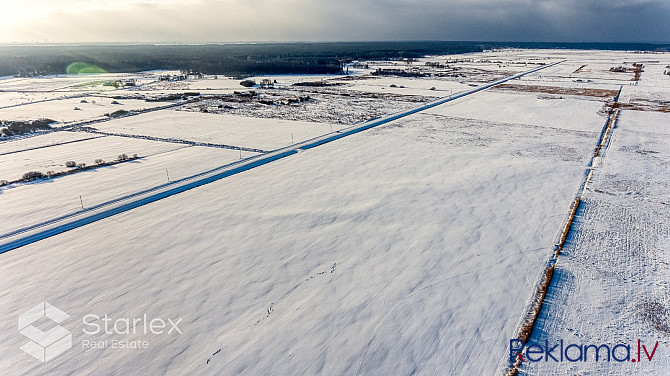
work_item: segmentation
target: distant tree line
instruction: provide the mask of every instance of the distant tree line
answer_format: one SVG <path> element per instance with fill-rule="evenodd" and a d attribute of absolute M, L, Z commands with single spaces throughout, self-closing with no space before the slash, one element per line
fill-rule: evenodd
<path fill-rule="evenodd" d="M 0 47 L 0 76 L 55 74 L 65 73 L 67 66 L 74 62 L 84 62 L 111 72 L 134 72 L 157 69 L 237 76 L 246 76 L 268 74 L 320 74 L 341 72 L 342 64 L 363 60 L 412 59 L 430 55 L 459 54 L 497 48 L 558 48 L 657 51 L 670 51 L 670 44 L 618 43 L 478 42 L 424 41 L 420 42 L 359 42 L 303 43 L 227 44 L 187 45 L 8 45 Z"/>
<path fill-rule="evenodd" d="M 133 72 L 158 69 L 238 76 L 269 74 L 326 74 L 342 72 L 342 64 L 361 59 L 381 59 L 416 58 L 428 54 L 478 52 L 482 47 L 476 44 L 464 42 L 373 42 L 353 43 L 279 43 L 257 44 L 187 45 L 158 46 L 154 45 L 47 45 L 27 46 L 15 45 L 3 46 L 0 50 L 0 76 L 14 75 L 63 74 L 70 63 L 82 61 L 101 68 L 109 72 Z"/>

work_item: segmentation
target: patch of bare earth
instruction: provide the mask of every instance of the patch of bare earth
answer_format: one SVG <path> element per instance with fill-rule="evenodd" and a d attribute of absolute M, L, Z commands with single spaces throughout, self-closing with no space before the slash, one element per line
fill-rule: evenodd
<path fill-rule="evenodd" d="M 588 65 L 587 64 L 583 64 L 585 65 L 582 65 L 572 73 L 575 74 L 582 72 L 583 68 L 584 68 Z"/>
<path fill-rule="evenodd" d="M 643 64 L 641 63 L 633 63 L 631 68 L 624 65 L 610 68 L 610 72 L 617 73 L 634 73 L 634 77 L 630 80 L 635 81 L 639 81 L 641 74 L 643 71 Z"/>
<path fill-rule="evenodd" d="M 670 103 L 663 101 L 648 101 L 642 100 L 640 101 L 631 101 L 628 103 L 618 103 L 612 105 L 625 110 L 644 111 L 652 111 L 670 113 Z"/>
<path fill-rule="evenodd" d="M 670 334 L 670 312 L 666 306 L 659 302 L 655 301 L 644 301 L 639 308 L 639 315 L 642 320 L 653 327 L 656 330 L 666 334 Z"/>
<path fill-rule="evenodd" d="M 618 92 L 617 90 L 598 89 L 586 88 L 574 88 L 550 86 L 531 85 L 507 84 L 504 84 L 496 86 L 497 90 L 509 91 L 526 92 L 551 94 L 585 96 L 601 98 L 614 98 Z"/>

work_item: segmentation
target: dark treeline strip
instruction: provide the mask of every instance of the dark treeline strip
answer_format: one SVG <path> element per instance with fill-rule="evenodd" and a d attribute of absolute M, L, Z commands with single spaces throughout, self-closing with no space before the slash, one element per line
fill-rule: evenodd
<path fill-rule="evenodd" d="M 337 73 L 341 71 L 341 63 L 353 60 L 373 59 L 415 58 L 430 54 L 460 53 L 480 51 L 481 47 L 473 43 L 451 42 L 375 42 L 353 43 L 295 43 L 196 45 L 48 45 L 30 46 L 12 45 L 0 47 L 0 75 L 63 74 L 70 63 L 82 61 L 98 66 L 110 72 L 134 72 L 157 69 L 172 70 L 192 70 L 207 74 L 237 75 L 272 74 L 312 74 Z"/>
<path fill-rule="evenodd" d="M 180 70 L 192 70 L 207 74 L 217 74 L 239 76 L 261 74 L 319 74 L 341 72 L 341 63 L 356 60 L 414 58 L 436 54 L 455 54 L 481 51 L 485 49 L 509 47 L 516 48 L 558 48 L 655 51 L 670 51 L 670 45 L 634 43 L 541 43 L 424 41 L 420 42 L 348 42 L 326 43 L 287 43 L 176 45 L 12 45 L 0 46 L 0 76 L 14 75 L 55 74 L 65 73 L 66 66 L 74 62 L 84 62 L 98 66 L 110 72 L 134 72 L 157 69 Z"/>

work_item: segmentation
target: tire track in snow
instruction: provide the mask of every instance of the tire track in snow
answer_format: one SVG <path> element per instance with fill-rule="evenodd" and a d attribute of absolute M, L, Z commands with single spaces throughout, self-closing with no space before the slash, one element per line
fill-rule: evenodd
<path fill-rule="evenodd" d="M 190 181 L 193 177 L 182 179 L 181 183 L 171 184 L 155 193 L 155 189 L 149 190 L 150 194 L 141 195 L 128 202 L 116 200 L 98 205 L 98 210 L 94 209 L 84 210 L 57 220 L 51 220 L 32 226 L 33 230 L 21 230 L 10 235 L 5 234 L 1 237 L 15 238 L 7 242 L 0 244 L 0 254 L 86 225 L 100 220 L 162 199 L 254 168 L 319 146 L 393 121 L 490 88 L 498 85 L 559 64 L 566 60 L 561 60 L 556 62 L 539 67 L 479 86 L 475 88 L 438 99 L 411 109 L 388 115 L 346 128 L 335 131 L 275 150 L 215 169 L 211 173 L 194 175 L 200 177 L 197 181 Z M 80 123 L 60 129 L 62 130 L 76 128 L 86 124 Z M 162 107 L 174 107 L 184 103 L 169 104 Z M 162 108 L 153 108 L 144 112 L 155 111 Z"/>

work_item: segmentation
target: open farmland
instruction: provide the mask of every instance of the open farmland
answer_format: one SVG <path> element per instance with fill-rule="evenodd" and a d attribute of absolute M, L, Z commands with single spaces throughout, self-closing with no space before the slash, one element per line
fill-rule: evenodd
<path fill-rule="evenodd" d="M 60 99 L 0 109 L 0 119 L 37 118 L 61 113 L 68 125 L 52 124 L 52 129 L 0 139 L 0 179 L 17 180 L 27 171 L 67 170 L 66 161 L 114 160 L 121 153 L 138 157 L 53 178 L 14 182 L 0 187 L 0 315 L 0 367 L 15 375 L 58 374 L 351 374 L 582 374 L 630 374 L 634 366 L 657 375 L 668 371 L 668 251 L 668 153 L 670 77 L 658 68 L 670 64 L 670 54 L 564 50 L 496 50 L 464 55 L 429 56 L 408 61 L 366 61 L 351 65 L 349 75 L 253 77 L 257 85 L 246 89 L 233 77 L 191 76 L 173 82 L 159 79 L 163 71 L 133 74 L 143 82 L 136 88 L 87 86 L 69 76 L 8 80 L 6 90 L 55 89 L 109 106 L 114 99 L 135 109 L 161 107 L 110 118 L 78 116 L 71 107 L 82 98 Z M 583 343 L 658 342 L 659 361 L 643 363 L 530 363 L 510 361 L 510 339 L 521 338 L 526 330 L 529 341 L 560 340 Z M 71 316 L 60 324 L 72 333 L 73 348 L 47 363 L 40 363 L 19 349 L 26 339 L 16 329 L 16 313 L 46 300 Z M 84 333 L 82 318 L 92 313 L 118 318 L 143 316 L 179 319 L 180 333 Z M 146 349 L 89 348 L 83 341 L 147 341 Z M 640 73 L 610 71 L 633 63 L 644 65 Z M 112 74 L 86 76 L 85 83 L 117 78 Z M 544 287 L 541 281 L 549 264 L 554 276 Z"/>
<path fill-rule="evenodd" d="M 88 121 L 96 119 L 103 119 L 116 111 L 136 111 L 156 107 L 162 104 L 158 102 L 149 102 L 129 99 L 117 100 L 102 96 L 77 96 L 76 98 L 48 101 L 20 106 L 16 106 L 6 109 L 0 110 L 1 120 L 7 121 L 16 120 L 26 120 L 40 118 L 46 118 L 55 120 L 65 124 L 82 121 Z"/>
<path fill-rule="evenodd" d="M 645 111 L 629 111 L 623 110 L 610 144 L 577 213 L 574 234 L 569 238 L 554 275 L 555 282 L 548 291 L 547 302 L 540 315 L 537 328 L 533 335 L 535 342 L 542 342 L 546 339 L 561 338 L 572 343 L 623 343 L 636 345 L 639 338 L 649 351 L 637 360 L 637 350 L 634 346 L 631 353 L 636 362 L 606 363 L 596 368 L 591 364 L 530 364 L 521 368 L 521 374 L 533 375 L 553 372 L 592 375 L 601 374 L 605 365 L 608 375 L 665 374 L 670 367 L 666 354 L 670 351 L 668 317 L 670 310 L 668 277 L 670 273 L 668 266 L 670 246 L 669 220 L 670 216 L 670 165 L 669 114 Z M 657 342 L 657 356 L 648 361 Z M 624 358 L 626 349 L 620 349 L 619 358 Z"/>
<path fill-rule="evenodd" d="M 78 142 L 49 146 L 49 153 L 45 153 L 43 148 L 22 151 L 10 154 L 0 162 L 0 178 L 11 181 L 19 179 L 23 173 L 30 171 L 51 171 L 58 172 L 68 170 L 66 163 L 69 161 L 90 166 L 95 165 L 97 161 L 109 162 L 117 159 L 119 155 L 125 154 L 129 156 L 136 155 L 146 157 L 177 149 L 180 145 L 148 141 L 144 140 L 114 137 L 105 137 L 93 135 L 92 138 L 82 140 Z"/>

